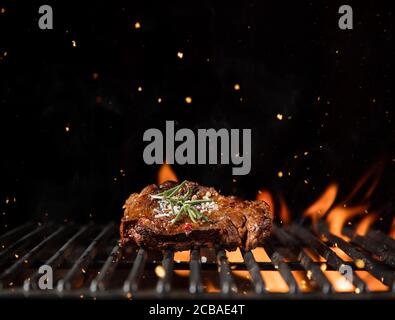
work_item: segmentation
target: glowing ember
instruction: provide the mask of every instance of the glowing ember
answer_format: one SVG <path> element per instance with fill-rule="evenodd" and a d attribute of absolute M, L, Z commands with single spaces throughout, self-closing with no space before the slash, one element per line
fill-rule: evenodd
<path fill-rule="evenodd" d="M 192 98 L 188 96 L 186 98 L 185 96 L 185 101 L 187 104 L 191 104 L 192 102 Z"/>
<path fill-rule="evenodd" d="M 165 163 L 159 168 L 157 180 L 158 184 L 160 184 L 164 183 L 166 181 L 171 181 L 178 182 L 178 179 L 176 175 L 169 164 Z"/>
<path fill-rule="evenodd" d="M 361 259 L 357 259 L 356 261 L 355 259 L 355 264 L 357 268 L 362 269 L 365 267 L 365 262 Z"/>
<path fill-rule="evenodd" d="M 166 274 L 166 272 L 164 268 L 162 267 L 164 266 L 159 265 L 157 267 L 156 265 L 155 271 L 155 275 L 156 273 L 157 277 L 162 278 L 164 278 Z"/>
<path fill-rule="evenodd" d="M 278 174 L 277 174 L 279 178 L 283 177 L 283 172 L 281 171 L 279 171 Z"/>

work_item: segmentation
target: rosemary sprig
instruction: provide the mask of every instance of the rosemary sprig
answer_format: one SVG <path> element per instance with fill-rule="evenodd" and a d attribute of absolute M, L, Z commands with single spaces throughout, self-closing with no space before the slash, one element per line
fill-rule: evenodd
<path fill-rule="evenodd" d="M 164 191 L 155 195 L 151 195 L 151 198 L 164 201 L 169 203 L 172 213 L 175 217 L 171 220 L 171 224 L 174 224 L 180 217 L 184 212 L 188 215 L 192 222 L 196 223 L 198 219 L 202 219 L 209 222 L 209 218 L 203 214 L 196 208 L 193 206 L 204 203 L 212 202 L 212 200 L 206 199 L 190 199 L 192 192 L 191 188 L 187 188 L 186 192 L 182 195 L 178 195 L 185 185 L 186 181 L 182 182 L 174 187 Z M 181 207 L 176 214 L 174 207 Z"/>

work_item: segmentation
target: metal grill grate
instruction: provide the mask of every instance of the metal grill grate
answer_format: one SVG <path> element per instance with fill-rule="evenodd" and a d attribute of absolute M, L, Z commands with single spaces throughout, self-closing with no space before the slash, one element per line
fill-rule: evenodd
<path fill-rule="evenodd" d="M 341 238 L 330 233 L 324 225 L 319 226 L 321 237 L 317 237 L 310 229 L 296 224 L 284 227 L 274 226 L 272 237 L 260 248 L 247 252 L 240 250 L 232 254 L 221 249 L 202 248 L 183 253 L 184 257 L 179 261 L 180 254 L 169 250 L 161 253 L 132 248 L 120 248 L 118 244 L 118 232 L 115 224 L 100 226 L 90 224 L 81 226 L 72 224 L 65 225 L 28 223 L 8 232 L 0 237 L 0 297 L 56 297 L 79 298 L 141 298 L 158 297 L 181 298 L 254 298 L 263 299 L 288 298 L 292 299 L 315 298 L 395 298 L 395 241 L 380 231 L 371 231 L 365 236 L 356 235 L 353 229 L 344 228 L 344 234 L 348 239 Z M 38 284 L 41 275 L 38 270 L 41 265 L 52 266 L 54 283 L 53 289 L 40 290 Z M 340 274 L 339 270 L 348 270 L 347 280 Z"/>

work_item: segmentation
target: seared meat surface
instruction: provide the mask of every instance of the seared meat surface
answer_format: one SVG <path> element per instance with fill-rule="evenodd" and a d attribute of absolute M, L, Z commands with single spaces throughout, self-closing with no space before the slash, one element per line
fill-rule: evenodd
<path fill-rule="evenodd" d="M 133 193 L 127 200 L 124 206 L 124 215 L 120 225 L 121 245 L 134 244 L 145 248 L 156 249 L 172 248 L 176 250 L 185 250 L 203 246 L 211 247 L 217 246 L 230 250 L 242 247 L 249 251 L 254 248 L 270 235 L 272 219 L 269 207 L 264 201 L 252 201 L 242 200 L 236 197 L 220 195 L 215 189 L 202 186 L 194 182 L 186 181 L 180 184 L 168 181 L 159 186 L 153 184 L 146 187 L 139 193 Z"/>

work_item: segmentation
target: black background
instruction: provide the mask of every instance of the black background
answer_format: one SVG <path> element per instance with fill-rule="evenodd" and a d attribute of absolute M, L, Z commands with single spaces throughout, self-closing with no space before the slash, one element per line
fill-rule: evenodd
<path fill-rule="evenodd" d="M 338 7 L 345 3 L 337 1 L 173 1 L 47 1 L 43 3 L 28 1 L 4 1 L 1 5 L 6 11 L 0 15 L 0 214 L 1 230 L 28 219 L 119 219 L 124 198 L 148 184 L 155 182 L 159 166 L 148 166 L 143 161 L 143 131 L 153 127 L 163 128 L 166 120 L 177 120 L 177 128 L 252 128 L 252 170 L 248 176 L 231 177 L 231 165 L 172 166 L 180 179 L 190 179 L 248 198 L 254 198 L 258 190 L 264 188 L 283 195 L 295 218 L 334 180 L 340 183 L 340 199 L 351 191 L 360 177 L 372 170 L 372 177 L 380 176 L 380 183 L 371 199 L 373 210 L 381 210 L 383 228 L 387 228 L 394 213 L 395 148 L 393 82 L 394 53 L 393 42 L 393 12 L 388 1 L 347 1 L 354 9 L 354 30 L 338 29 Z M 39 30 L 38 25 L 38 7 L 43 4 L 51 4 L 54 11 L 54 30 Z M 192 96 L 192 104 L 185 104 L 185 96 Z M 241 90 L 234 91 L 234 83 L 240 84 Z M 177 52 L 183 52 L 183 59 L 177 58 Z M 277 118 L 276 114 L 283 114 L 283 121 Z M 285 174 L 282 178 L 277 177 L 280 170 Z M 140 30 L 133 26 L 140 21 Z"/>

